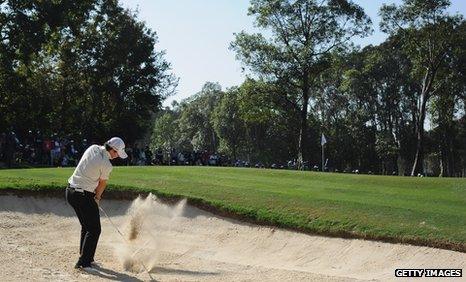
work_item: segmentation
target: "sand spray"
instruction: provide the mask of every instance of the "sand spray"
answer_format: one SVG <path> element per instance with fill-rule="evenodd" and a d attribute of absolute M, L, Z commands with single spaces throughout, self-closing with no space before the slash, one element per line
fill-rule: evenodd
<path fill-rule="evenodd" d="M 126 238 L 126 243 L 115 246 L 115 252 L 125 270 L 137 273 L 144 271 L 144 265 L 148 267 L 149 271 L 155 267 L 160 254 L 160 247 L 163 243 L 163 238 L 161 238 L 160 233 L 157 226 L 161 226 L 165 229 L 171 230 L 174 225 L 177 224 L 176 220 L 182 216 L 186 205 L 186 199 L 182 200 L 175 205 L 171 206 L 161 203 L 154 194 L 150 194 L 145 198 L 140 196 L 133 201 L 126 214 L 126 219 L 123 225 L 123 233 Z"/>

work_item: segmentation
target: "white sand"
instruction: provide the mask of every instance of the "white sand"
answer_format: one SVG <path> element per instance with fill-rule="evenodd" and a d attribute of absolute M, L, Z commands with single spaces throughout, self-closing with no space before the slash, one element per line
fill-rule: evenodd
<path fill-rule="evenodd" d="M 80 226 L 72 208 L 63 199 L 49 198 L 19 197 L 11 195 L 0 197 L 0 281 L 91 281 L 100 280 L 137 281 L 150 281 L 149 275 L 141 269 L 141 262 L 149 268 L 153 279 L 159 281 L 341 281 L 364 280 L 401 280 L 394 277 L 394 269 L 399 268 L 466 268 L 466 254 L 432 248 L 356 240 L 320 237 L 246 224 L 216 216 L 181 203 L 171 207 L 156 202 L 139 200 L 133 207 L 131 216 L 126 214 L 131 204 L 127 201 L 103 200 L 102 206 L 125 236 L 129 243 L 125 242 L 106 218 L 101 213 L 102 233 L 95 258 L 102 266 L 97 274 L 88 274 L 72 268 L 78 257 L 79 235 Z M 138 216 L 143 218 L 138 224 L 138 235 L 128 240 L 131 224 Z M 126 271 L 124 264 L 129 258 L 136 272 Z M 449 277 L 447 281 L 459 281 Z"/>

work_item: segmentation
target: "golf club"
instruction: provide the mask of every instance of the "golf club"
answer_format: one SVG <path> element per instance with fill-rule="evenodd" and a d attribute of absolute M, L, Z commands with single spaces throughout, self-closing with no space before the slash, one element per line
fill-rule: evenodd
<path fill-rule="evenodd" d="M 123 238 L 124 242 L 128 244 L 128 242 L 124 235 L 123 234 L 119 229 L 113 222 L 103 208 L 99 205 L 99 209 L 103 212 L 105 216 L 109 221 L 114 228 L 120 235 Z M 148 269 L 142 261 L 141 260 L 141 264 L 149 276 L 151 280 L 151 281 L 155 281 L 155 280 L 150 273 Z"/>

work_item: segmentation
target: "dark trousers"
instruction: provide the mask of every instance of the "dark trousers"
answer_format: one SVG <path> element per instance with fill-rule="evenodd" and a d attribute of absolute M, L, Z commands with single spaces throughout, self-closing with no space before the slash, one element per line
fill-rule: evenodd
<path fill-rule="evenodd" d="M 73 189 L 68 187 L 66 190 L 66 201 L 72 206 L 75 211 L 81 225 L 80 250 L 80 257 L 77 264 L 84 267 L 90 266 L 90 263 L 94 261 L 94 257 L 101 230 L 100 218 L 98 206 L 94 199 L 95 194 L 85 191 L 84 193 L 76 191 Z"/>

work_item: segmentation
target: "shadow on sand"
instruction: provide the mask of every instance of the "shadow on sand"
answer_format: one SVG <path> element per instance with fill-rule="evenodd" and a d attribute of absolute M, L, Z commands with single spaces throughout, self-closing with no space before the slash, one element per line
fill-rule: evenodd
<path fill-rule="evenodd" d="M 64 217 L 76 217 L 75 212 L 71 206 L 66 202 L 64 190 L 62 198 L 41 196 L 38 192 L 37 196 L 6 195 L 0 193 L 0 212 L 4 211 L 11 212 L 18 212 L 26 214 L 52 214 Z M 101 202 L 102 206 L 110 216 L 120 216 L 125 215 L 132 202 L 128 201 L 106 199 Z"/>
<path fill-rule="evenodd" d="M 211 272 L 195 271 L 179 269 L 163 267 L 156 267 L 158 266 L 154 267 L 150 270 L 150 273 L 169 274 L 187 275 L 200 276 L 214 275 L 218 275 L 221 273 L 217 272 Z"/>
<path fill-rule="evenodd" d="M 96 266 L 94 267 L 95 271 L 82 271 L 86 273 L 86 274 L 96 276 L 104 279 L 116 281 L 120 281 L 137 282 L 143 281 L 133 276 L 123 273 L 108 269 L 101 266 Z M 151 280 L 154 281 L 156 280 Z"/>

